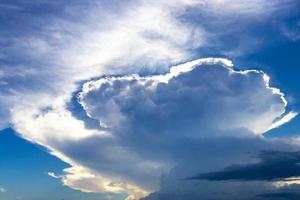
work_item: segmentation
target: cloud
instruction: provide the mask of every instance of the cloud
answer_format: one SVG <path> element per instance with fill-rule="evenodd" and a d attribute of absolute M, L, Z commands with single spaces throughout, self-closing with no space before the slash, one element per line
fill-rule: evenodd
<path fill-rule="evenodd" d="M 10 10 L 14 10 L 12 11 L 17 10 L 21 10 L 21 8 L 17 6 L 3 3 L 0 4 L 0 9 L 3 11 Z"/>
<path fill-rule="evenodd" d="M 65 174 L 61 178 L 64 185 L 87 192 L 126 192 L 130 194 L 129 198 L 141 198 L 150 192 L 158 189 L 161 176 L 179 167 L 184 167 L 184 173 L 176 174 L 174 178 L 184 178 L 205 170 L 223 168 L 233 163 L 246 162 L 250 160 L 249 155 L 254 155 L 261 150 L 286 149 L 290 150 L 298 146 L 288 141 L 276 141 L 264 139 L 262 135 L 279 118 L 284 118 L 287 104 L 283 94 L 277 89 L 269 86 L 269 80 L 264 72 L 253 70 L 239 71 L 235 70 L 232 62 L 226 59 L 214 58 L 207 58 L 193 61 L 171 68 L 169 73 L 162 75 L 145 76 L 131 75 L 105 77 L 85 83 L 78 95 L 78 99 L 89 118 L 99 121 L 99 129 L 85 129 L 84 122 L 73 118 L 71 112 L 63 111 L 59 114 L 58 109 L 45 109 L 43 113 L 23 112 L 16 113 L 14 121 L 17 129 L 24 137 L 47 147 L 56 156 L 71 164 L 71 168 L 65 169 Z M 71 119 L 70 123 L 56 123 L 65 121 Z M 81 124 L 76 128 L 67 126 Z"/>
<path fill-rule="evenodd" d="M 41 110 L 29 108 L 15 109 L 13 117 L 13 121 L 15 128 L 24 138 L 47 147 L 52 154 L 69 163 L 72 167 L 65 170 L 65 174 L 60 177 L 63 183 L 73 188 L 86 192 L 104 192 L 129 193 L 128 199 L 140 198 L 159 188 L 160 177 L 179 167 L 184 167 L 184 173 L 176 174 L 173 178 L 183 178 L 206 170 L 223 168 L 231 164 L 249 161 L 249 153 L 255 155 L 259 150 L 289 149 L 296 148 L 295 144 L 285 141 L 274 142 L 264 139 L 262 134 L 271 127 L 280 118 L 284 118 L 287 104 L 283 94 L 277 89 L 269 86 L 269 79 L 265 73 L 255 70 L 237 71 L 230 60 L 217 58 L 207 58 L 193 61 L 170 68 L 170 72 L 164 75 L 142 76 L 135 75 L 115 76 L 110 76 L 90 81 L 85 83 L 78 95 L 78 99 L 88 117 L 99 122 L 99 129 L 87 129 L 84 122 L 74 117 L 70 111 L 58 106 Z M 194 152 L 198 152 L 196 157 Z"/>
<path fill-rule="evenodd" d="M 142 200 L 176 200 L 185 199 L 189 200 L 201 198 L 202 199 L 232 199 L 236 200 L 240 199 L 245 200 L 284 199 L 295 199 L 300 196 L 299 189 L 299 182 L 297 178 L 289 179 L 285 177 L 294 176 L 298 176 L 299 167 L 295 164 L 288 165 L 284 163 L 296 163 L 298 158 L 298 152 L 263 152 L 263 161 L 257 160 L 250 156 L 245 152 L 249 150 L 246 145 L 255 145 L 256 150 L 265 148 L 262 146 L 258 147 L 259 140 L 244 140 L 238 147 L 237 144 L 242 141 L 236 141 L 237 143 L 226 141 L 228 147 L 223 149 L 217 154 L 210 152 L 212 165 L 206 168 L 201 167 L 197 170 L 208 171 L 207 173 L 202 173 L 193 180 L 182 178 L 187 175 L 186 170 L 191 167 L 189 164 L 178 167 L 162 178 L 160 190 L 151 194 Z M 227 159 L 232 159 L 228 154 L 230 145 L 234 145 L 234 149 L 244 152 L 244 157 L 231 162 L 236 164 L 231 167 L 226 168 L 217 172 L 211 172 L 211 168 L 216 168 L 216 164 L 222 156 Z M 272 150 L 283 148 L 278 142 L 275 146 L 270 147 L 270 140 L 262 142 L 261 145 L 267 145 Z M 279 185 L 277 181 L 281 179 L 287 183 Z M 210 142 L 210 147 L 218 146 Z M 230 152 L 232 157 L 233 153 L 237 157 L 236 152 Z M 198 165 L 204 164 L 199 159 Z M 251 152 L 256 152 L 253 148 Z M 239 162 L 242 164 L 238 164 L 234 162 Z M 218 145 L 223 142 L 219 141 Z M 205 160 L 210 162 L 210 159 Z"/>
<path fill-rule="evenodd" d="M 214 187 L 209 187 L 211 186 L 208 182 L 205 188 L 205 184 L 190 185 L 177 185 L 178 190 L 169 191 L 165 191 L 158 193 L 154 193 L 147 197 L 142 200 L 178 200 L 183 199 L 192 200 L 196 198 L 209 199 L 220 199 L 224 200 L 228 199 L 239 200 L 237 199 L 248 200 L 267 200 L 271 199 L 286 200 L 294 200 L 299 198 L 299 187 L 286 188 L 281 190 L 275 190 L 268 185 L 255 182 L 250 184 L 246 184 L 236 183 L 236 184 L 230 183 L 226 183 L 222 185 L 215 184 Z M 207 190 L 205 193 L 200 188 Z M 210 192 L 215 195 L 208 195 L 209 192 Z M 188 190 L 184 191 L 181 187 L 182 187 Z M 223 186 L 223 190 L 219 188 Z M 187 189 L 188 186 L 192 188 Z M 225 188 L 224 185 L 228 185 Z M 229 185 L 231 184 L 231 188 Z"/>
<path fill-rule="evenodd" d="M 61 177 L 57 175 L 53 172 L 49 172 L 47 173 L 50 177 L 58 179 L 59 178 Z"/>
<path fill-rule="evenodd" d="M 278 180 L 282 180 L 300 176 L 300 169 L 298 165 L 300 156 L 298 152 L 262 152 L 258 157 L 262 160 L 257 163 L 245 165 L 239 165 L 231 166 L 226 168 L 222 171 L 216 172 L 212 172 L 196 175 L 190 179 L 201 180 L 219 181 L 230 180 L 238 180 L 245 181 L 264 180 L 271 181 Z"/>
<path fill-rule="evenodd" d="M 225 1 L 216 0 L 212 1 L 179 0 L 173 1 L 130 1 L 109 3 L 105 0 L 96 1 L 90 0 L 83 2 L 77 2 L 71 5 L 67 1 L 55 2 L 48 1 L 16 2 L 2 5 L 21 8 L 21 9 L 8 14 L 12 20 L 1 20 L 8 26 L 0 32 L 0 68 L 4 70 L 5 76 L 0 75 L 0 89 L 1 129 L 11 125 L 11 117 L 13 110 L 30 108 L 41 110 L 46 107 L 57 107 L 48 102 L 59 102 L 61 108 L 68 101 L 80 82 L 106 74 L 121 73 L 134 73 L 144 71 L 154 73 L 166 71 L 170 65 L 181 63 L 213 50 L 215 54 L 233 55 L 233 52 L 240 52 L 258 45 L 260 40 L 247 31 L 251 27 L 259 26 L 258 18 L 268 23 L 271 16 L 277 17 L 277 13 L 281 13 L 296 7 L 294 2 L 289 0 L 281 1 L 256 1 L 246 2 L 237 0 L 230 4 Z M 232 23 L 232 16 L 238 14 L 241 21 Z M 50 11 L 47 15 L 37 11 L 46 8 Z M 234 36 L 231 40 L 232 44 L 226 43 L 229 35 Z M 246 36 L 247 40 L 240 38 L 241 35 Z M 256 22 L 251 25 L 247 22 Z M 32 105 L 33 100 L 37 103 Z M 32 13 L 26 15 L 21 13 Z M 79 10 L 85 14 L 80 14 Z M 236 27 L 241 27 L 237 31 Z M 23 30 L 21 35 L 19 30 Z"/>
<path fill-rule="evenodd" d="M 89 4 L 70 5 L 65 3 L 51 3 L 39 4 L 43 9 L 42 5 L 50 7 L 57 12 L 55 17 L 43 17 L 43 24 L 33 15 L 26 15 L 26 27 L 17 27 L 25 31 L 23 35 L 15 35 L 15 31 L 12 27 L 8 37 L 5 31 L 0 33 L 1 55 L 0 67 L 2 72 L 0 85 L 1 113 L 7 113 L 1 115 L 1 127 L 3 128 L 9 125 L 12 110 L 30 107 L 34 109 L 43 109 L 43 107 L 54 107 L 48 103 L 58 100 L 61 104 L 65 104 L 77 87 L 77 83 L 98 76 L 115 71 L 137 71 L 146 65 L 149 69 L 162 65 L 166 67 L 170 63 L 181 62 L 190 57 L 188 51 L 193 42 L 193 34 L 201 35 L 201 30 L 197 31 L 180 22 L 172 15 L 179 10 L 181 5 L 186 6 L 187 2 L 179 1 L 178 6 L 170 6 L 159 3 L 151 4 L 142 1 L 116 4 L 120 6 L 111 6 L 103 1 L 96 2 Z M 66 15 L 71 15 L 73 20 L 81 7 L 86 9 L 86 17 L 75 18 L 79 21 L 68 20 Z M 24 11 L 37 5 L 33 3 L 22 4 Z M 61 16 L 57 7 L 65 10 L 66 14 Z M 42 99 L 34 105 L 29 103 L 38 99 Z M 20 26 L 25 23 L 19 23 L 18 14 L 15 19 Z M 27 96 L 23 99 L 17 98 L 20 96 Z M 200 37 L 197 43 L 202 42 Z M 32 27 L 42 27 L 37 29 Z"/>
<path fill-rule="evenodd" d="M 195 130 L 189 130 L 187 134 L 197 134 L 201 128 L 201 137 L 206 136 L 207 132 L 212 135 L 216 132 L 234 129 L 246 129 L 257 134 L 261 134 L 268 130 L 273 124 L 276 118 L 285 112 L 286 101 L 278 89 L 269 87 L 269 81 L 266 74 L 262 72 L 253 70 L 237 72 L 233 70 L 230 61 L 223 59 L 212 59 L 211 58 L 198 60 L 179 66 L 171 68 L 169 74 L 150 77 L 129 76 L 117 78 L 106 78 L 86 83 L 83 87 L 83 91 L 80 95 L 80 102 L 89 115 L 93 118 L 99 120 L 102 126 L 114 129 L 119 129 L 124 133 L 124 127 L 131 126 L 129 132 L 138 132 L 143 131 L 147 135 L 148 130 L 152 134 L 158 133 L 163 137 L 163 133 L 177 135 L 187 131 L 185 127 L 190 126 Z M 214 124 L 214 128 L 208 126 L 208 130 L 205 129 L 208 122 Z M 134 121 L 144 119 L 146 122 L 139 126 L 139 121 Z M 95 100 L 101 102 L 101 105 L 94 104 Z M 265 100 L 257 102 L 257 98 Z M 236 85 L 242 83 L 242 86 L 238 87 Z M 174 124 L 177 120 L 178 124 Z"/>
<path fill-rule="evenodd" d="M 32 15 L 17 15 L 15 10 L 11 21 L 4 21 L 10 25 L 0 31 L 0 128 L 11 126 L 25 139 L 44 146 L 54 155 L 71 165 L 61 177 L 63 184 L 83 191 L 106 192 L 126 192 L 130 194 L 128 199 L 139 198 L 159 188 L 160 176 L 185 163 L 194 167 L 186 168 L 187 176 L 196 173 L 200 164 L 208 168 L 225 167 L 235 161 L 240 163 L 247 151 L 257 151 L 269 145 L 275 148 L 283 148 L 283 144 L 266 143 L 249 138 L 263 137 L 265 131 L 283 124 L 292 118 L 293 113 L 285 114 L 286 103 L 284 96 L 280 91 L 269 86 L 267 75 L 257 70 L 236 71 L 229 60 L 212 58 L 186 62 L 202 54 L 208 48 L 219 49 L 216 53 L 241 52 L 250 45 L 241 43 L 241 35 L 247 35 L 249 43 L 258 46 L 259 41 L 249 31 L 249 22 L 260 24 L 257 19 L 269 22 L 270 17 L 275 17 L 280 8 L 284 13 L 288 1 L 283 2 L 255 1 L 250 2 L 236 1 L 230 5 L 227 1 L 199 1 L 178 0 L 174 1 L 129 1 L 110 4 L 105 1 L 88 1 L 71 5 L 65 2 L 18 3 L 23 12 L 33 11 Z M 93 120 L 98 122 L 98 127 L 88 128 L 85 121 L 78 118 L 68 106 L 82 84 L 84 85 L 80 95 L 81 111 Z M 218 144 L 212 157 L 217 157 L 220 151 L 226 152 L 226 160 L 220 156 L 218 164 L 204 154 L 210 154 L 212 144 Z M 129 75 L 133 73 L 162 74 L 169 70 L 169 65 L 186 63 L 172 69 L 167 75 L 148 76 Z M 248 147 L 239 153 L 234 148 L 226 148 L 227 145 L 238 146 L 239 142 Z M 44 5 L 52 11 L 45 16 L 31 8 L 41 11 Z M 226 44 L 228 35 L 234 35 L 233 44 Z M 236 15 L 241 21 L 237 22 L 231 18 Z M 126 76 L 108 76 L 115 74 L 130 74 Z M 236 137 L 244 138 L 247 142 L 234 139 Z M 226 141 L 219 144 L 214 138 Z M 196 159 L 195 152 L 202 152 Z M 240 27 L 238 32 L 234 27 Z M 108 77 L 98 79 L 104 75 Z"/>
<path fill-rule="evenodd" d="M 292 112 L 287 113 L 285 116 L 278 120 L 273 123 L 269 128 L 269 130 L 279 127 L 284 124 L 289 122 L 290 121 L 298 115 L 298 113 L 296 112 L 290 111 Z"/>
<path fill-rule="evenodd" d="M 100 192 L 121 193 L 125 193 L 129 194 L 125 200 L 138 199 L 147 195 L 149 193 L 138 186 L 128 183 L 120 181 L 109 179 L 106 178 L 96 172 L 92 172 L 89 170 L 82 167 L 76 166 L 77 167 L 72 167 L 64 170 L 66 175 L 61 176 L 63 184 L 83 192 Z"/>

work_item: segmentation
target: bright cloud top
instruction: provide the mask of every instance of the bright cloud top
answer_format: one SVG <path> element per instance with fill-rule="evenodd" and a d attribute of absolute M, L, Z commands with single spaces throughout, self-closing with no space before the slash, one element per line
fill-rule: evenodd
<path fill-rule="evenodd" d="M 71 133 L 63 128 L 56 130 L 60 137 L 65 138 L 63 142 L 57 141 L 55 134 L 48 134 L 46 130 L 33 125 L 36 119 L 26 132 L 30 133 L 30 127 L 36 127 L 41 135 L 48 135 L 42 142 L 52 149 L 55 155 L 71 163 L 73 167 L 65 170 L 66 174 L 62 178 L 64 184 L 83 191 L 116 192 L 126 192 L 132 195 L 127 198 L 138 198 L 157 188 L 160 176 L 176 166 L 192 162 L 189 155 L 194 153 L 192 149 L 187 149 L 178 156 L 173 150 L 182 148 L 182 144 L 190 140 L 197 143 L 204 139 L 225 138 L 247 138 L 260 134 L 274 126 L 273 122 L 281 118 L 287 121 L 285 116 L 286 101 L 282 93 L 278 90 L 269 86 L 267 75 L 260 71 L 251 70 L 245 71 L 236 71 L 230 60 L 215 58 L 205 58 L 172 67 L 169 74 L 144 77 L 136 75 L 120 77 L 107 77 L 85 83 L 79 95 L 79 100 L 89 117 L 98 120 L 101 131 L 107 133 L 103 135 L 96 134 L 74 140 L 65 136 Z M 39 118 L 43 119 L 54 111 L 50 111 Z"/>
<path fill-rule="evenodd" d="M 61 178 L 63 183 L 73 188 L 86 192 L 110 192 L 117 193 L 124 192 L 129 194 L 128 199 L 138 199 L 145 196 L 150 192 L 158 189 L 160 177 L 168 172 L 176 166 L 194 166 L 186 168 L 186 172 L 194 172 L 204 169 L 199 168 L 201 161 L 208 163 L 212 162 L 208 157 L 199 157 L 196 163 L 190 155 L 194 154 L 195 148 L 201 148 L 196 152 L 205 152 L 209 150 L 211 141 L 218 141 L 218 138 L 230 138 L 221 146 L 236 142 L 234 138 L 245 138 L 246 142 L 245 146 L 252 146 L 243 150 L 243 145 L 239 150 L 239 154 L 251 151 L 256 152 L 263 147 L 268 146 L 278 148 L 283 145 L 275 145 L 270 142 L 248 139 L 264 133 L 265 131 L 289 121 L 295 114 L 285 112 L 287 104 L 283 94 L 277 89 L 269 86 L 269 77 L 261 71 L 252 70 L 240 71 L 236 70 L 230 60 L 218 58 L 205 58 L 186 63 L 170 68 L 170 72 L 164 75 L 157 75 L 144 77 L 136 75 L 117 76 L 105 77 L 85 83 L 78 95 L 78 100 L 88 117 L 98 121 L 99 129 L 86 129 L 86 122 L 74 117 L 72 112 L 59 104 L 55 107 L 38 110 L 19 109 L 14 111 L 13 120 L 15 128 L 24 138 L 47 147 L 52 154 L 73 166 L 65 170 L 65 175 L 60 176 L 50 173 L 52 177 Z M 228 157 L 218 165 L 208 165 L 211 167 L 224 166 L 232 161 L 241 162 L 240 158 L 232 148 L 225 148 L 222 152 Z M 218 156 L 211 153 L 212 157 Z"/>
<path fill-rule="evenodd" d="M 207 125 L 210 132 L 213 127 L 215 132 L 233 129 L 246 129 L 257 134 L 262 134 L 271 127 L 275 127 L 278 122 L 274 125 L 273 122 L 285 112 L 286 102 L 282 93 L 277 89 L 270 87 L 267 75 L 260 71 L 251 70 L 247 71 L 236 71 L 232 68 L 232 64 L 229 60 L 208 58 L 209 59 L 202 59 L 171 68 L 169 74 L 149 77 L 130 76 L 106 78 L 86 83 L 83 87 L 83 92 L 80 93 L 80 101 L 89 116 L 100 121 L 101 126 L 120 133 L 124 131 L 124 127 L 129 127 L 128 134 L 136 134 L 133 132 L 150 132 L 144 134 L 157 134 L 162 136 L 163 133 L 170 134 L 179 134 L 186 136 L 189 134 L 202 137 L 207 134 L 203 130 Z M 288 121 L 296 115 L 288 114 L 283 120 Z M 186 128 L 188 125 L 194 128 L 187 133 Z M 138 125 L 140 119 L 145 119 L 145 123 Z M 212 127 L 207 124 L 214 124 Z M 97 104 L 94 102 L 102 102 Z M 198 133 L 200 129 L 202 133 Z"/>

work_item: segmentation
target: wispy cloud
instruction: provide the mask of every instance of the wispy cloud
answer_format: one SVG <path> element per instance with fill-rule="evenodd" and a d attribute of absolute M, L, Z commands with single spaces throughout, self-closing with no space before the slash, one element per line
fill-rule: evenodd
<path fill-rule="evenodd" d="M 17 6 L 13 4 L 0 3 L 0 10 L 10 10 L 15 11 L 13 10 L 18 11 L 19 11 L 23 9 L 22 7 L 18 6 Z"/>
<path fill-rule="evenodd" d="M 47 173 L 50 177 L 58 179 L 61 178 L 61 177 L 57 175 L 53 172 L 49 172 Z"/>
<path fill-rule="evenodd" d="M 275 122 L 270 126 L 268 130 L 269 130 L 280 127 L 282 125 L 287 123 L 296 117 L 299 114 L 296 112 L 292 111 L 288 113 L 279 119 L 275 120 Z"/>

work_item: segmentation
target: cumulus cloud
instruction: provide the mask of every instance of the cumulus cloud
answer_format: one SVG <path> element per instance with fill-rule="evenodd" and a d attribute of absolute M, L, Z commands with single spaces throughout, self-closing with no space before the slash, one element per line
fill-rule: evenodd
<path fill-rule="evenodd" d="M 79 100 L 91 118 L 99 120 L 100 126 L 108 131 L 119 140 L 119 145 L 127 147 L 129 151 L 138 152 L 144 158 L 148 157 L 156 162 L 158 166 L 166 165 L 166 168 L 148 169 L 147 174 L 154 170 L 159 170 L 160 174 L 168 173 L 168 169 L 174 169 L 180 166 L 185 172 L 172 176 L 172 180 L 186 176 L 195 171 L 216 168 L 234 162 L 245 162 L 249 157 L 248 153 L 254 153 L 265 148 L 286 148 L 283 141 L 266 141 L 254 135 L 260 135 L 274 126 L 278 117 L 282 119 L 286 118 L 285 112 L 286 102 L 282 93 L 277 89 L 269 86 L 269 78 L 263 72 L 254 70 L 242 71 L 235 71 L 231 62 L 225 59 L 208 58 L 193 61 L 171 68 L 169 74 L 146 77 L 141 77 L 136 75 L 120 77 L 107 77 L 84 84 L 83 89 L 79 96 Z M 132 180 L 140 185 L 149 184 L 144 182 L 151 181 L 150 177 L 140 182 L 140 177 Z M 226 145 L 233 146 L 238 149 L 238 153 Z M 220 159 L 219 164 L 213 163 L 214 159 Z M 215 151 L 210 150 L 211 146 L 218 147 Z M 193 151 L 200 155 L 191 156 Z M 202 155 L 209 152 L 209 156 Z M 136 160 L 134 166 L 140 161 Z"/>
<path fill-rule="evenodd" d="M 273 126 L 279 118 L 284 119 L 286 115 L 285 110 L 287 103 L 282 93 L 277 89 L 270 86 L 268 77 L 264 72 L 254 70 L 236 71 L 230 60 L 217 58 L 207 58 L 193 61 L 171 68 L 169 73 L 162 75 L 145 76 L 131 75 L 105 77 L 85 83 L 78 95 L 78 99 L 87 116 L 99 122 L 99 129 L 86 129 L 83 121 L 73 118 L 71 112 L 63 111 L 59 114 L 57 109 L 44 109 L 43 113 L 23 112 L 16 113 L 14 117 L 15 129 L 28 139 L 46 146 L 55 155 L 73 166 L 65 170 L 65 175 L 61 176 L 63 184 L 85 192 L 125 192 L 131 195 L 127 199 L 140 198 L 157 189 L 162 175 L 173 172 L 172 179 L 179 179 L 212 169 L 216 170 L 231 164 L 237 164 L 256 159 L 250 157 L 261 150 L 272 150 L 277 149 L 288 150 L 297 149 L 297 145 L 287 141 L 276 141 L 264 139 L 262 134 Z M 177 169 L 184 169 L 184 173 L 177 174 Z M 70 123 L 64 123 L 68 119 Z"/>
<path fill-rule="evenodd" d="M 99 120 L 102 126 L 110 128 L 114 131 L 119 132 L 118 129 L 122 132 L 128 127 L 130 132 L 145 132 L 145 135 L 152 134 L 158 134 L 163 137 L 164 134 L 171 134 L 176 138 L 176 134 L 188 136 L 198 135 L 201 129 L 201 136 L 217 134 L 220 130 L 224 131 L 232 129 L 246 129 L 257 134 L 262 134 L 272 126 L 275 119 L 285 112 L 286 101 L 278 89 L 269 87 L 269 81 L 266 74 L 262 72 L 253 70 L 237 72 L 232 69 L 232 65 L 228 60 L 216 59 L 201 59 L 183 65 L 171 68 L 169 74 L 150 77 L 129 76 L 117 78 L 106 78 L 86 83 L 83 87 L 83 91 L 80 95 L 80 100 L 84 108 L 91 117 Z M 143 124 L 138 123 L 142 119 L 146 119 Z M 188 126 L 192 127 L 192 130 L 185 130 Z M 207 123 L 214 124 L 213 128 Z M 96 100 L 102 104 L 95 104 Z M 209 132 L 204 128 L 208 126 Z M 262 99 L 265 101 L 259 101 L 256 99 Z"/>
<path fill-rule="evenodd" d="M 295 113 L 285 114 L 286 103 L 284 96 L 279 90 L 269 86 L 268 76 L 262 72 L 254 70 L 236 71 L 229 60 L 212 58 L 193 61 L 170 69 L 170 73 L 152 76 L 129 75 L 125 76 L 109 76 L 96 80 L 100 76 L 112 74 L 151 73 L 162 73 L 168 71 L 169 65 L 182 63 L 199 55 L 199 50 L 207 48 L 220 49 L 220 43 L 229 34 L 242 35 L 232 27 L 232 16 L 237 15 L 244 25 L 245 21 L 266 20 L 290 1 L 253 1 L 249 2 L 235 1 L 231 5 L 226 1 L 195 1 L 191 0 L 161 1 L 141 1 L 118 2 L 114 5 L 110 5 L 105 1 L 89 1 L 72 5 L 62 2 L 47 2 L 45 6 L 50 6 L 55 12 L 44 18 L 27 15 L 23 15 L 25 23 L 26 27 L 17 27 L 18 31 L 24 29 L 24 34 L 20 35 L 11 27 L 9 37 L 3 29 L 0 33 L 0 88 L 0 128 L 11 126 L 25 139 L 44 146 L 54 155 L 71 165 L 60 178 L 65 185 L 87 192 L 126 192 L 131 195 L 127 199 L 139 198 L 159 188 L 161 174 L 167 174 L 177 166 L 184 166 L 186 175 L 199 173 L 213 166 L 216 170 L 229 164 L 247 161 L 245 154 L 250 151 L 255 152 L 267 146 L 274 148 L 285 148 L 285 142 L 266 142 L 260 139 L 265 131 L 279 126 L 293 118 Z M 81 83 L 83 87 L 79 95 L 79 101 L 83 107 L 82 112 L 99 123 L 99 128 L 86 128 L 86 121 L 76 118 L 68 106 Z M 31 3 L 20 3 L 15 6 L 24 12 L 30 7 L 38 5 Z M 231 52 L 241 48 L 239 43 L 232 48 L 228 48 Z M 245 150 L 235 150 L 227 145 L 238 147 Z M 219 153 L 226 152 L 226 161 Z M 199 19 L 202 23 L 198 23 L 190 18 Z M 221 138 L 223 142 L 219 143 L 215 138 Z M 195 158 L 195 152 L 200 153 Z"/>

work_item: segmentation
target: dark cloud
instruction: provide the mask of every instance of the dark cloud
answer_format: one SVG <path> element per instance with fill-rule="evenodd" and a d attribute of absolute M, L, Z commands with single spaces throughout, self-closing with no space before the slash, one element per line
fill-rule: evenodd
<path fill-rule="evenodd" d="M 249 181 L 259 180 L 274 181 L 279 180 L 287 178 L 296 177 L 300 176 L 300 168 L 299 164 L 300 160 L 300 152 L 283 152 L 265 151 L 260 153 L 259 157 L 261 160 L 260 162 L 251 164 L 243 165 L 235 165 L 228 167 L 221 171 L 205 173 L 198 174 L 197 176 L 190 178 L 191 179 L 218 181 L 230 180 Z"/>
<path fill-rule="evenodd" d="M 185 169 L 190 168 L 190 166 L 183 167 L 175 169 L 172 173 L 162 178 L 160 190 L 151 194 L 142 200 L 193 200 L 197 199 L 206 200 L 266 200 L 272 199 L 277 200 L 290 200 L 299 199 L 300 195 L 299 185 L 295 184 L 284 184 L 279 187 L 274 185 L 275 181 L 283 180 L 285 178 L 299 176 L 299 166 L 300 152 L 276 151 L 261 151 L 258 157 L 260 161 L 254 163 L 250 156 L 246 162 L 244 158 L 244 163 L 249 162 L 251 164 L 237 165 L 226 168 L 222 171 L 207 173 L 202 173 L 190 179 L 180 179 L 178 174 L 182 174 Z M 228 158 L 224 149 L 224 158 Z M 246 151 L 242 147 L 238 147 L 242 151 Z M 264 147 L 268 146 L 267 141 Z M 197 164 L 201 165 L 200 160 Z M 253 144 L 256 142 L 248 142 Z M 214 158 L 217 162 L 217 157 Z M 247 156 L 243 155 L 245 159 Z M 292 180 L 297 180 L 296 178 Z"/>
<path fill-rule="evenodd" d="M 249 198 L 241 196 L 236 198 L 232 198 L 229 193 L 221 193 L 218 195 L 222 195 L 221 199 L 240 200 L 299 200 L 300 196 L 300 194 L 295 192 L 286 192 L 282 191 L 284 192 L 269 193 L 253 196 Z M 195 193 L 191 194 L 187 193 L 177 193 L 175 197 L 174 193 L 172 194 L 168 193 L 164 193 L 156 194 L 158 193 L 154 193 L 143 199 L 141 200 L 175 200 L 173 199 L 179 200 L 184 199 L 193 200 L 201 199 L 199 198 L 195 196 Z M 200 200 L 217 200 L 221 198 L 200 198 L 202 199 Z"/>

